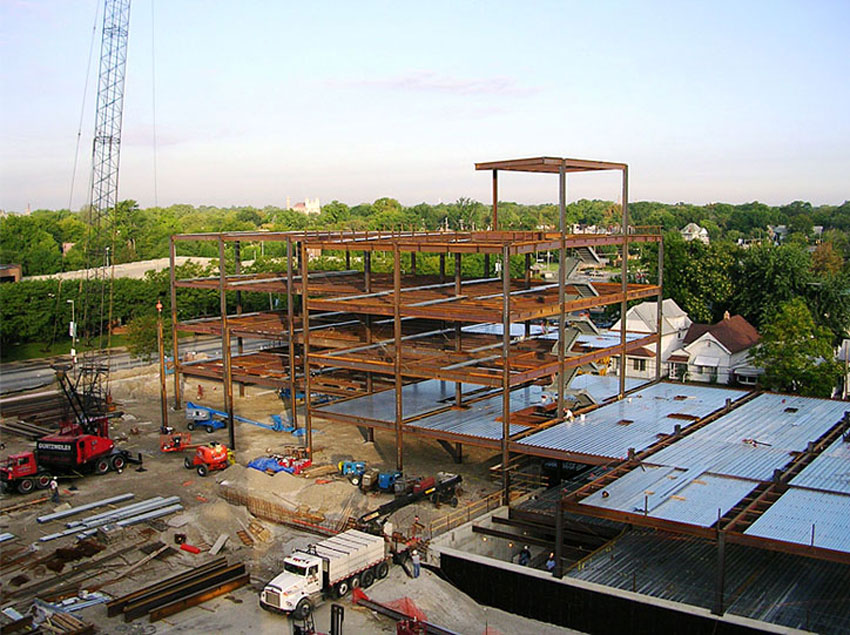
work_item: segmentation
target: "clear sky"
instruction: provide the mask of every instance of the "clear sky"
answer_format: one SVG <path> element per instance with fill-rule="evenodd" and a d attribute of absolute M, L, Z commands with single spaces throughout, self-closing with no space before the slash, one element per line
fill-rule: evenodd
<path fill-rule="evenodd" d="M 850 1 L 692 1 L 407 1 L 132 0 L 119 197 L 136 199 L 141 204 L 279 205 L 311 197 L 357 204 L 388 195 L 406 203 L 453 201 L 462 196 L 490 201 L 490 175 L 473 170 L 474 162 L 545 155 L 622 161 L 630 164 L 630 199 L 675 202 L 752 201 L 780 204 L 797 199 L 838 205 L 850 196 Z M 93 25 L 104 0 L 1 0 L 0 13 L 0 210 L 67 207 Z M 100 26 L 98 21 L 73 208 L 87 201 Z M 555 177 L 507 174 L 501 180 L 501 199 L 532 203 L 557 200 Z M 570 176 L 569 197 L 619 198 L 616 181 L 608 176 Z M 157 176 L 154 189 L 154 66 Z"/>

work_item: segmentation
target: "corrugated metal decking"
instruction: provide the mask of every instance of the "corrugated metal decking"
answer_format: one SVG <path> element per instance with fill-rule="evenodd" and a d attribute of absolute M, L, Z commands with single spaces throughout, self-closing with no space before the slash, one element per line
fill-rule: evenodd
<path fill-rule="evenodd" d="M 518 444 L 621 459 L 626 458 L 629 448 L 644 449 L 656 441 L 659 435 L 673 433 L 675 424 L 685 428 L 696 419 L 701 418 L 723 407 L 727 399 L 734 400 L 744 395 L 743 391 L 672 383 L 659 383 L 639 391 L 628 398 L 602 407 L 587 414 L 583 422 L 579 419 L 557 425 L 521 440 Z M 681 419 L 672 415 L 685 415 Z"/>

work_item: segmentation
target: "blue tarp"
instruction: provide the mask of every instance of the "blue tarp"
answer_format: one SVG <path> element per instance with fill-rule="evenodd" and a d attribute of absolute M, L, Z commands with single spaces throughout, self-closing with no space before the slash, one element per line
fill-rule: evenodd
<path fill-rule="evenodd" d="M 272 472 L 276 473 L 282 471 L 288 472 L 290 474 L 294 473 L 294 468 L 282 466 L 277 460 L 271 457 L 259 457 L 249 462 L 248 467 L 264 472 Z"/>

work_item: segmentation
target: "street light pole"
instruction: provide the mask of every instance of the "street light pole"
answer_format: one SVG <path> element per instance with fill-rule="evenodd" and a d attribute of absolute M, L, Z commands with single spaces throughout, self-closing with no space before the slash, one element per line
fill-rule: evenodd
<path fill-rule="evenodd" d="M 71 315 L 70 333 L 72 337 L 72 344 L 71 355 L 75 364 L 76 361 L 76 342 L 77 326 L 75 320 L 75 302 L 72 298 L 65 301 L 71 305 L 72 317 Z"/>

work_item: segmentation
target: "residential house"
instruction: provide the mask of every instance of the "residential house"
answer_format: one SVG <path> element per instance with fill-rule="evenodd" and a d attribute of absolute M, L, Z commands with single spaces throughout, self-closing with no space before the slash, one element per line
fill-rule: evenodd
<path fill-rule="evenodd" d="M 692 323 L 686 312 L 679 307 L 673 299 L 665 299 L 662 303 L 661 355 L 662 367 L 662 375 L 666 374 L 667 362 L 670 356 L 683 347 L 685 337 Z M 649 301 L 634 306 L 626 312 L 626 333 L 650 334 L 657 332 L 657 302 Z M 651 345 L 631 352 L 626 358 L 627 365 L 626 376 L 648 379 L 655 379 L 655 346 Z M 622 321 L 618 320 L 610 329 L 618 334 Z M 619 373 L 619 357 L 614 360 L 614 369 Z"/>
<path fill-rule="evenodd" d="M 787 225 L 778 225 L 774 226 L 768 225 L 767 230 L 769 238 L 777 245 L 783 243 L 787 237 L 789 232 Z"/>
<path fill-rule="evenodd" d="M 731 316 L 727 313 L 723 320 L 713 325 L 692 323 L 684 339 L 684 346 L 682 350 L 668 359 L 670 376 L 674 378 L 722 384 L 735 383 L 753 386 L 762 370 L 750 365 L 750 350 L 759 342 L 760 336 L 756 330 L 746 319 L 739 315 Z"/>
<path fill-rule="evenodd" d="M 709 244 L 710 240 L 708 230 L 695 223 L 691 222 L 679 231 L 685 241 L 691 242 L 689 241 L 697 240 L 705 244 Z"/>
<path fill-rule="evenodd" d="M 0 283 L 11 282 L 16 282 L 20 280 L 22 275 L 22 266 L 19 264 L 2 264 L 0 267 Z"/>

